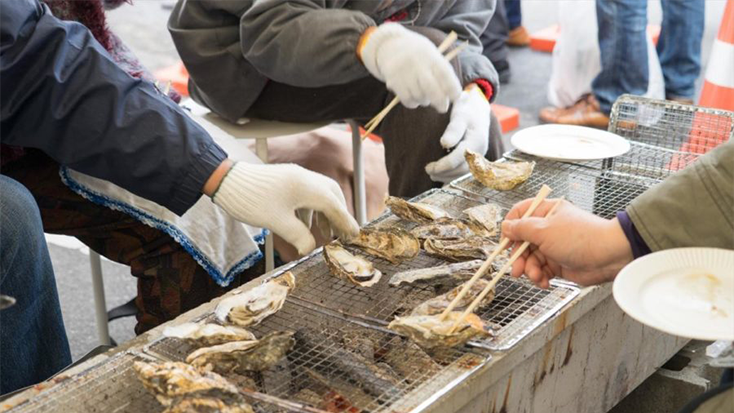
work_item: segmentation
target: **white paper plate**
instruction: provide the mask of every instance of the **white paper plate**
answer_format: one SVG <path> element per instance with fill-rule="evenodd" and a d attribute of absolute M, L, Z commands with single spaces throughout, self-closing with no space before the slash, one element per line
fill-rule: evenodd
<path fill-rule="evenodd" d="M 682 248 L 662 251 L 645 256 L 630 263 L 617 275 L 613 285 L 613 295 L 620 308 L 634 319 L 653 328 L 678 336 L 703 340 L 721 340 L 734 341 L 734 251 L 710 248 Z"/>
<path fill-rule="evenodd" d="M 524 129 L 516 133 L 511 140 L 512 145 L 521 151 L 535 156 L 557 160 L 574 160 L 578 161 L 603 159 L 615 157 L 630 151 L 630 145 L 627 140 L 617 135 L 602 130 L 578 126 L 549 124 L 536 126 Z"/>

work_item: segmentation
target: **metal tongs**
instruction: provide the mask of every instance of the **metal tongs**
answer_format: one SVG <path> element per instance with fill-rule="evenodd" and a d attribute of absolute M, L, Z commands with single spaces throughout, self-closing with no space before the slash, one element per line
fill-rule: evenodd
<path fill-rule="evenodd" d="M 15 298 L 6 295 L 0 294 L 0 310 L 2 310 L 7 308 L 13 306 L 16 302 Z"/>

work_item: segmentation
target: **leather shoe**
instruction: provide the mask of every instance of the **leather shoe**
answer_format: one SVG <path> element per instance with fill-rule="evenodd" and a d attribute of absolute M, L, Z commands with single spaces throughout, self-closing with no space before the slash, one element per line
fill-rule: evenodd
<path fill-rule="evenodd" d="M 539 118 L 546 123 L 551 123 L 586 126 L 607 129 L 609 122 L 609 117 L 600 110 L 599 104 L 595 97 L 591 94 L 587 94 L 582 97 L 572 106 L 565 108 L 547 107 L 540 110 Z"/>

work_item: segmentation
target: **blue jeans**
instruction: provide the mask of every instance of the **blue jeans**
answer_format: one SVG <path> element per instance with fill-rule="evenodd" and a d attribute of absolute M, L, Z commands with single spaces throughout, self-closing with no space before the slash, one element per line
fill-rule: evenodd
<path fill-rule="evenodd" d="M 44 380 L 71 363 L 71 356 L 60 308 L 54 275 L 44 235 L 39 209 L 33 197 L 25 187 L 13 179 L 0 175 L 0 293 L 14 297 L 17 301 L 15 305 L 0 311 L 0 395 Z"/>
<path fill-rule="evenodd" d="M 521 5 L 520 0 L 504 0 L 506 11 L 506 16 L 508 21 L 509 31 L 521 26 L 522 22 Z"/>
<path fill-rule="evenodd" d="M 647 15 L 647 0 L 597 0 L 596 4 L 598 27 L 598 36 L 601 55 L 601 71 L 592 84 L 592 88 L 603 112 L 609 113 L 614 102 L 622 94 L 644 95 L 647 91 L 649 74 L 646 37 Z M 667 97 L 692 98 L 695 92 L 695 83 L 701 70 L 701 43 L 704 25 L 704 0 L 662 0 L 663 20 L 657 50 L 663 73 Z"/>

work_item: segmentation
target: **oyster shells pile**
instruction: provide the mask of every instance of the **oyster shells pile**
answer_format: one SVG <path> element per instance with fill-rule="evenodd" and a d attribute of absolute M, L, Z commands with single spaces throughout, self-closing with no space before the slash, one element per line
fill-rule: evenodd
<path fill-rule="evenodd" d="M 245 400 L 236 387 L 217 373 L 202 370 L 187 364 L 178 362 L 155 363 L 135 362 L 133 368 L 146 389 L 153 393 L 158 401 L 166 407 L 165 413 L 204 412 L 239 413 L 254 413 L 253 409 Z"/>
<path fill-rule="evenodd" d="M 417 238 L 401 228 L 377 229 L 364 228 L 360 232 L 358 236 L 352 239 L 348 240 L 348 243 L 359 247 L 368 254 L 385 259 L 394 264 L 398 264 L 407 259 L 413 258 L 420 252 L 420 244 Z"/>
<path fill-rule="evenodd" d="M 348 251 L 338 242 L 333 242 L 323 247 L 324 258 L 331 273 L 339 278 L 350 281 L 359 286 L 365 287 L 369 287 L 377 283 L 383 274 L 369 261 L 362 257 L 355 255 Z"/>
<path fill-rule="evenodd" d="M 455 330 L 451 331 L 456 320 L 460 319 L 461 312 L 451 311 L 443 321 L 440 315 L 412 315 L 404 317 L 396 317 L 387 327 L 396 332 L 407 336 L 417 344 L 426 349 L 457 347 L 464 344 L 474 338 L 486 337 L 490 335 L 481 319 L 475 314 L 468 314 L 464 320 Z"/>
<path fill-rule="evenodd" d="M 233 373 L 244 374 L 250 371 L 262 371 L 267 370 L 279 362 L 295 345 L 294 332 L 287 331 L 270 333 L 258 340 L 236 341 L 210 347 L 201 348 L 193 352 L 186 358 L 186 362 L 195 367 L 214 371 L 221 374 Z"/>
<path fill-rule="evenodd" d="M 535 162 L 490 162 L 483 156 L 470 150 L 466 150 L 465 157 L 471 172 L 475 179 L 487 187 L 491 189 L 503 191 L 511 190 L 528 179 L 531 175 L 535 166 Z"/>
<path fill-rule="evenodd" d="M 216 307 L 215 314 L 219 321 L 231 323 L 244 327 L 256 324 L 281 309 L 289 292 L 295 287 L 295 276 L 290 272 L 286 272 L 281 275 L 246 292 L 223 299 Z"/>

